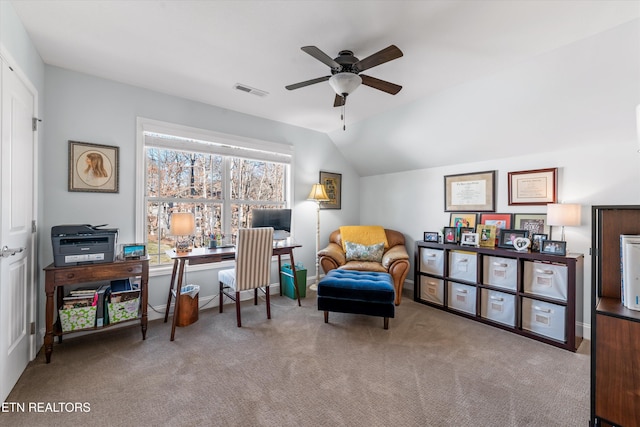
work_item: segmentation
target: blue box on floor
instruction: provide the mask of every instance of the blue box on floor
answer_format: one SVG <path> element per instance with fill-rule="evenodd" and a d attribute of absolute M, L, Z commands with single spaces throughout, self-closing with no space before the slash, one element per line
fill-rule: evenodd
<path fill-rule="evenodd" d="M 290 264 L 283 264 L 280 274 L 281 273 L 282 293 L 288 297 L 294 299 L 296 299 L 292 269 Z M 298 289 L 300 293 L 300 298 L 306 297 L 306 276 L 307 272 L 302 264 L 296 264 L 296 276 L 298 283 Z"/>

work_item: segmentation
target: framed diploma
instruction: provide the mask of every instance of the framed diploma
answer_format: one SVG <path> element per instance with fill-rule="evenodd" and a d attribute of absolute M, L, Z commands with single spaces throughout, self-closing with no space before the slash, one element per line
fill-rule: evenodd
<path fill-rule="evenodd" d="M 473 173 L 452 175 L 444 176 L 445 212 L 495 212 L 495 171 L 486 171 Z"/>
<path fill-rule="evenodd" d="M 509 205 L 544 205 L 557 202 L 557 168 L 550 168 L 548 169 L 543 169 L 513 172 L 508 172 L 508 191 L 509 195 L 508 202 Z"/>

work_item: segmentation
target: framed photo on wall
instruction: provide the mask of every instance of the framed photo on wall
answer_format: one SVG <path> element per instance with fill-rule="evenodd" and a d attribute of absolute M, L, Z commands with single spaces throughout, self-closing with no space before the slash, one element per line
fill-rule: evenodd
<path fill-rule="evenodd" d="M 68 178 L 68 191 L 73 192 L 97 192 L 118 193 L 119 189 L 119 147 L 81 142 L 69 141 Z"/>
<path fill-rule="evenodd" d="M 544 205 L 557 202 L 557 168 L 550 168 L 548 169 L 542 169 L 512 172 L 508 172 L 508 205 Z"/>
<path fill-rule="evenodd" d="M 335 173 L 320 171 L 319 182 L 325 186 L 325 189 L 330 200 L 326 202 L 320 202 L 320 209 L 341 209 L 341 185 L 342 175 L 338 173 Z"/>
<path fill-rule="evenodd" d="M 452 175 L 444 176 L 445 212 L 467 212 L 471 211 L 482 212 L 491 212 L 495 211 L 495 171 L 487 171 L 473 173 Z"/>

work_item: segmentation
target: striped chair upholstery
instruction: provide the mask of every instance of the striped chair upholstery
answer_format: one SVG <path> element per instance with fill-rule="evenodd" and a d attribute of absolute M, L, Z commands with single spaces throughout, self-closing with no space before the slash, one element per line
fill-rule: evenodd
<path fill-rule="evenodd" d="M 257 305 L 257 294 L 258 288 L 265 288 L 267 312 L 267 318 L 271 319 L 269 286 L 270 282 L 270 269 L 273 252 L 273 227 L 239 229 L 236 244 L 236 250 L 235 269 L 220 270 L 218 275 L 220 290 L 220 297 L 219 312 L 223 313 L 223 299 L 225 295 L 236 302 L 237 326 L 241 328 L 240 301 L 240 291 L 254 289 L 254 304 Z M 235 293 L 227 292 L 232 289 Z"/>

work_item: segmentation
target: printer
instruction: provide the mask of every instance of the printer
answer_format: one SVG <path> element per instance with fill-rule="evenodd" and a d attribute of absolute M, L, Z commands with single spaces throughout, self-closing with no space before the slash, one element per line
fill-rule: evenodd
<path fill-rule="evenodd" d="M 51 235 L 54 259 L 54 265 L 57 267 L 72 266 L 84 264 L 104 263 L 111 262 L 115 260 L 118 229 L 114 229 L 100 228 L 104 226 L 93 226 L 86 224 L 81 225 L 63 225 L 53 226 L 51 230 Z"/>

